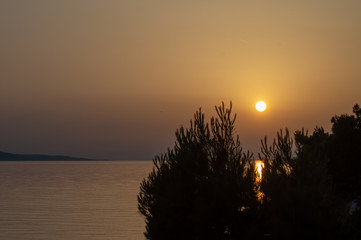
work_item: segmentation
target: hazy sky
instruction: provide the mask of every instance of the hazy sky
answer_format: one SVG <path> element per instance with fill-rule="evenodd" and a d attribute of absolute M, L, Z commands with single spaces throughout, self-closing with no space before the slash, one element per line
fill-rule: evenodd
<path fill-rule="evenodd" d="M 213 106 L 232 100 L 238 119 L 236 127 L 244 148 L 257 152 L 260 140 L 264 135 L 273 136 L 278 129 L 288 127 L 293 131 L 302 127 L 312 130 L 317 125 L 330 129 L 330 118 L 335 114 L 350 113 L 354 104 L 361 102 L 361 0 L 313 0 L 291 1 L 287 0 L 163 1 L 113 1 L 69 0 L 53 1 L 1 0 L 0 5 L 0 150 L 19 153 L 63 154 L 96 158 L 131 159 L 151 159 L 174 145 L 174 131 L 181 125 L 187 126 L 195 111 L 202 106 L 208 119 L 215 113 Z M 258 113 L 253 109 L 257 99 L 268 102 L 268 109 L 263 113 Z"/>

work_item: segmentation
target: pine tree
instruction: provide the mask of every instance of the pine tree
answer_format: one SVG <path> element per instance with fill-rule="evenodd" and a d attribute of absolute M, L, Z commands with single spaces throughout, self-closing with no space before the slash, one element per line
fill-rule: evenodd
<path fill-rule="evenodd" d="M 153 160 L 154 164 L 153 170 L 145 180 L 141 183 L 140 192 L 138 196 L 138 209 L 146 217 L 146 238 L 154 240 L 165 239 L 202 239 L 206 240 L 239 239 L 244 232 L 256 226 L 256 221 L 252 212 L 255 207 L 257 200 L 256 191 L 254 187 L 255 173 L 251 154 L 243 152 L 238 136 L 234 137 L 234 124 L 237 116 L 231 114 L 232 102 L 228 110 L 222 102 L 222 106 L 216 107 L 217 117 L 211 117 L 210 124 L 206 123 L 201 109 L 195 113 L 194 118 L 188 129 L 182 127 L 176 131 L 176 142 L 174 147 L 165 154 L 158 156 Z"/>

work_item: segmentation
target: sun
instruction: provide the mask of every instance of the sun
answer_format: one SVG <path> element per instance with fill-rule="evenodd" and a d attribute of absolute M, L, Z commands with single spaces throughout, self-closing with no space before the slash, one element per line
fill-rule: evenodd
<path fill-rule="evenodd" d="M 267 106 L 265 102 L 261 101 L 260 101 L 256 103 L 256 107 L 255 105 L 257 111 L 261 112 L 265 111 L 265 110 Z"/>

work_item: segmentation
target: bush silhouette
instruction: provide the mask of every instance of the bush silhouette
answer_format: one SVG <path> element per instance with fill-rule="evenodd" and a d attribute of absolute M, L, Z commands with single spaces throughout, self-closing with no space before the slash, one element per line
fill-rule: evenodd
<path fill-rule="evenodd" d="M 222 106 L 216 107 L 217 117 L 212 117 L 210 124 L 205 122 L 201 109 L 195 113 L 194 118 L 188 129 L 182 127 L 176 131 L 176 142 L 174 148 L 166 153 L 155 158 L 153 171 L 149 175 L 141 184 L 140 192 L 138 196 L 138 209 L 146 218 L 146 231 L 145 236 L 149 239 L 237 239 L 248 229 L 255 228 L 257 220 L 252 212 L 255 208 L 257 201 L 256 191 L 254 187 L 255 174 L 252 156 L 249 152 L 243 153 L 238 136 L 234 137 L 234 124 L 236 116 L 231 114 L 232 102 L 228 110 L 222 102 Z"/>

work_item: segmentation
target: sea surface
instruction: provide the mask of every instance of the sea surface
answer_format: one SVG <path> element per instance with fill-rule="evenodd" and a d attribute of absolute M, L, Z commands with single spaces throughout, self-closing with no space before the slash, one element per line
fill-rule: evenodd
<path fill-rule="evenodd" d="M 145 226 L 144 219 L 137 210 L 137 196 L 141 180 L 146 177 L 152 168 L 152 161 L 112 161 L 104 162 L 100 161 L 72 162 L 42 162 L 0 162 L 0 239 L 19 240 L 29 239 L 40 240 L 44 239 L 89 240 L 144 240 L 143 234 Z"/>

